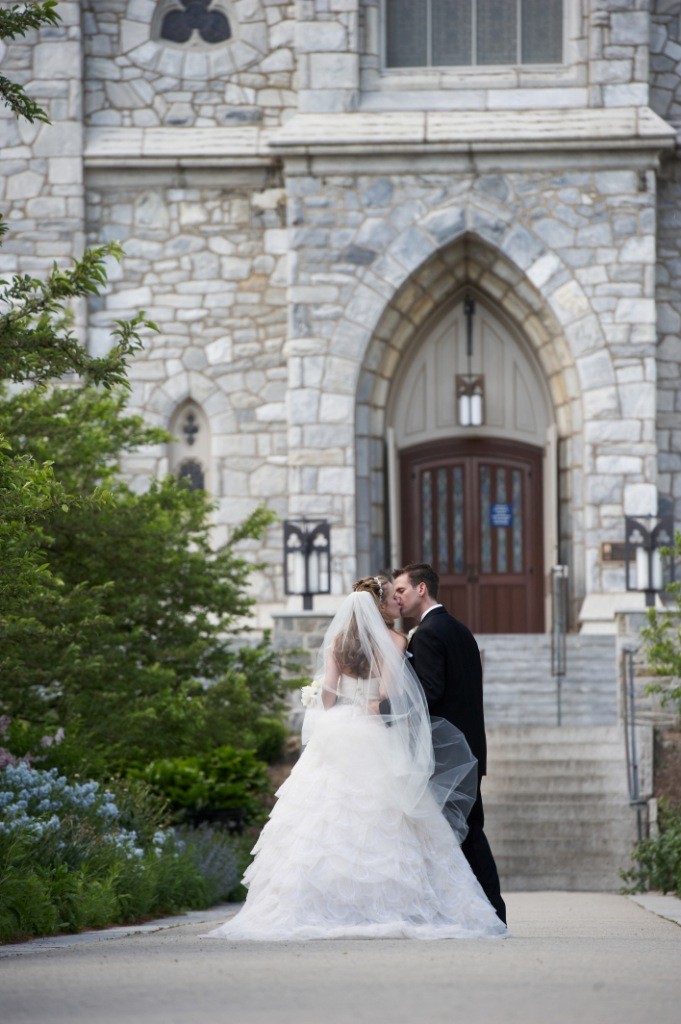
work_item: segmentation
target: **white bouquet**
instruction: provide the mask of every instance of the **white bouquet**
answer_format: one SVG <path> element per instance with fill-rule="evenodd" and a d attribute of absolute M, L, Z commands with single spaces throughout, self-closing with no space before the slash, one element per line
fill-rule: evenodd
<path fill-rule="evenodd" d="M 319 682 L 313 681 L 312 683 L 301 688 L 301 701 L 304 707 L 309 708 L 313 703 L 319 689 Z"/>

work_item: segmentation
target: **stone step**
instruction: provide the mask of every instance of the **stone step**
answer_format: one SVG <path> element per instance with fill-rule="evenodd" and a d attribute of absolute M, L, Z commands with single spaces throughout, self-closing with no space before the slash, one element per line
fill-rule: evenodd
<path fill-rule="evenodd" d="M 499 727 L 488 729 L 489 773 L 483 784 L 486 830 L 506 890 L 565 888 L 618 890 L 622 884 L 620 872 L 632 868 L 631 854 L 637 838 L 635 808 L 630 805 L 623 730 L 620 726 L 542 727 L 526 725 L 518 728 Z M 646 796 L 652 774 L 652 730 L 643 726 L 637 733 L 642 793 Z"/>
<path fill-rule="evenodd" d="M 545 634 L 520 635 L 514 634 L 478 635 L 478 643 L 484 655 L 484 684 L 487 725 L 521 725 L 531 722 L 540 725 L 555 725 L 558 719 L 558 680 L 551 675 L 551 638 Z M 571 635 L 566 638 L 567 660 L 567 673 L 560 681 L 561 720 L 564 724 L 583 725 L 605 725 L 617 722 L 617 670 L 615 637 Z"/>
<path fill-rule="evenodd" d="M 495 825 L 490 824 L 488 838 L 493 835 L 503 842 L 504 856 L 515 851 L 522 854 L 528 843 L 537 844 L 541 841 L 540 858 L 553 860 L 556 851 L 560 857 L 567 853 L 585 855 L 590 851 L 612 849 L 612 843 L 621 837 L 625 849 L 635 830 L 635 815 L 633 809 L 626 808 L 630 814 L 599 819 L 597 824 L 588 829 L 579 828 L 572 820 L 549 817 L 545 820 L 533 819 L 518 819 L 512 822 L 499 822 Z M 491 822 L 495 821 L 491 816 L 487 819 Z"/>
<path fill-rule="evenodd" d="M 515 813 L 522 804 L 540 804 L 549 798 L 554 806 L 560 805 L 565 813 L 578 814 L 580 810 L 580 803 L 584 805 L 582 814 L 593 814 L 593 805 L 599 802 L 621 803 L 628 804 L 630 796 L 627 786 L 604 777 L 600 779 L 586 778 L 576 774 L 568 784 L 559 779 L 554 780 L 550 783 L 545 779 L 535 779 L 528 781 L 523 775 L 514 780 L 505 780 L 507 784 L 502 791 L 483 782 L 482 788 L 485 807 L 496 807 L 502 810 L 507 807 Z M 648 786 L 644 784 L 641 790 L 644 797 L 648 798 Z"/>
<path fill-rule="evenodd" d="M 520 800 L 514 803 L 499 804 L 487 799 L 483 790 L 483 799 L 486 818 L 491 822 L 497 823 L 505 829 L 513 828 L 516 823 L 522 823 L 526 827 L 529 823 L 533 829 L 543 823 L 555 824 L 560 828 L 565 821 L 573 827 L 576 818 L 588 816 L 589 820 L 597 820 L 599 829 L 607 822 L 617 822 L 626 821 L 629 815 L 635 816 L 634 806 L 627 801 L 617 802 L 606 800 L 597 794 L 592 794 L 584 799 L 572 796 L 550 801 L 536 799 L 531 802 Z"/>
<path fill-rule="evenodd" d="M 512 745 L 530 742 L 542 742 L 548 744 L 552 744 L 558 741 L 562 743 L 578 743 L 582 745 L 598 743 L 599 745 L 623 742 L 624 735 L 622 727 L 616 724 L 606 726 L 578 727 L 564 726 L 548 726 L 530 725 L 515 727 L 496 726 L 488 728 L 488 739 Z"/>
<path fill-rule="evenodd" d="M 572 874 L 568 872 L 527 874 L 515 873 L 508 876 L 500 874 L 502 892 L 582 891 L 589 892 L 618 892 L 623 884 L 621 877 L 612 871 L 596 869 L 588 874 L 582 871 Z M 513 933 L 513 921 L 510 926 Z"/>
<path fill-rule="evenodd" d="M 596 771 L 600 769 L 606 771 L 614 764 L 623 764 L 625 760 L 624 744 L 605 748 L 588 746 L 580 748 L 576 745 L 551 744 L 544 746 L 528 744 L 529 745 L 517 745 L 515 749 L 506 747 L 501 748 L 491 745 L 488 749 L 488 762 L 494 765 L 497 771 L 525 768 L 531 764 L 541 764 L 542 770 L 551 771 L 564 766 L 566 771 L 569 765 L 580 765 Z"/>

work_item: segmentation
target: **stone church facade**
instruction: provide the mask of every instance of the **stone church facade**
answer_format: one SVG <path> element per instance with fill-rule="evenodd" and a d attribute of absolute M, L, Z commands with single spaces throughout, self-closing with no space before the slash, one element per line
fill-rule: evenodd
<path fill-rule="evenodd" d="M 2 271 L 37 274 L 92 245 L 116 238 L 125 248 L 123 263 L 111 267 L 108 293 L 78 312 L 84 343 L 101 352 L 113 321 L 144 308 L 160 329 L 131 364 L 132 406 L 175 435 L 172 444 L 129 456 L 125 469 L 142 488 L 153 473 L 181 472 L 214 495 L 216 543 L 261 502 L 285 518 L 324 518 L 331 524 L 332 595 L 315 606 L 331 608 L 357 575 L 412 558 L 438 565 L 452 609 L 481 633 L 543 633 L 552 625 L 548 582 L 555 563 L 569 566 L 572 629 L 612 633 L 616 611 L 643 606 L 642 595 L 627 594 L 621 551 L 625 515 L 675 513 L 681 519 L 681 167 L 675 149 L 681 118 L 681 3 L 659 0 L 474 0 L 460 5 L 455 25 L 445 0 L 63 0 L 61 27 L 9 45 L 1 66 L 49 110 L 53 126 L 19 124 L 3 114 L 2 204 L 12 232 L 1 253 Z M 270 567 L 257 582 L 261 623 L 301 602 L 284 594 L 280 524 L 252 554 Z M 475 394 L 482 422 L 467 422 L 463 404 Z"/>

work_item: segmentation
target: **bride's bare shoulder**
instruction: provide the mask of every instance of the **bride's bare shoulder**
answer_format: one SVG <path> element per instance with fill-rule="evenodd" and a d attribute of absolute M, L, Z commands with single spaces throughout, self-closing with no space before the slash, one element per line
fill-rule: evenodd
<path fill-rule="evenodd" d="M 406 650 L 408 643 L 408 638 L 403 634 L 391 628 L 390 632 L 390 636 L 402 655 Z"/>

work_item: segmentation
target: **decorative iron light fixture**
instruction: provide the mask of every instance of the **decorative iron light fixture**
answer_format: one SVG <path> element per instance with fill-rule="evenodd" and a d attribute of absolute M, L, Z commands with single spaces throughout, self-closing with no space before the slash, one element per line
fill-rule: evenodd
<path fill-rule="evenodd" d="M 625 516 L 625 562 L 626 590 L 646 593 L 646 607 L 654 607 L 656 594 L 665 590 L 664 571 L 661 547 L 672 546 L 674 539 L 674 525 L 672 516 L 664 516 L 642 515 L 644 516 Z M 672 582 L 675 577 L 675 569 L 674 558 L 669 561 L 669 577 Z M 635 561 L 635 582 L 631 577 L 631 563 Z"/>
<path fill-rule="evenodd" d="M 484 396 L 484 374 L 472 374 L 473 334 L 473 319 L 475 312 L 475 302 L 471 294 L 467 293 L 464 299 L 464 313 L 466 317 L 466 342 L 467 374 L 457 374 L 455 379 L 457 418 L 458 424 L 463 427 L 477 427 L 483 425 L 485 419 Z"/>
<path fill-rule="evenodd" d="M 284 582 L 286 595 L 301 595 L 303 599 L 303 610 L 313 610 L 313 595 L 330 594 L 330 526 L 327 520 L 302 518 L 298 520 L 284 520 Z"/>

